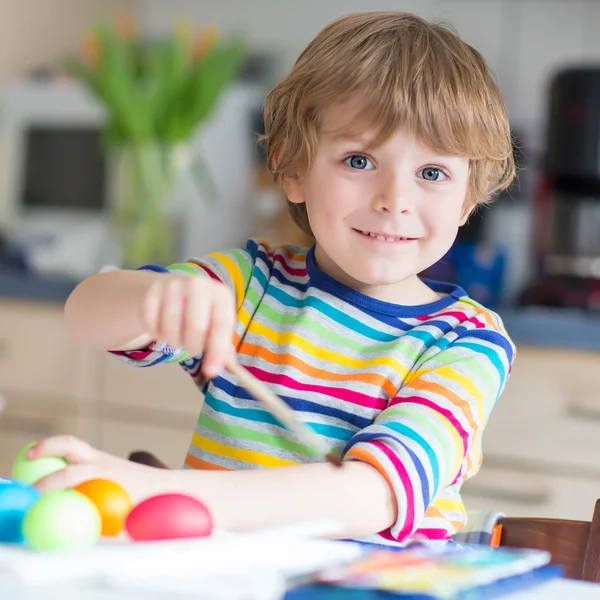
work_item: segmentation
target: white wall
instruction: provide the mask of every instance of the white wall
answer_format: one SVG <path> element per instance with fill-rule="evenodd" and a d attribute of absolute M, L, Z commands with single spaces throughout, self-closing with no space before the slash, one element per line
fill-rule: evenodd
<path fill-rule="evenodd" d="M 29 0 L 0 0 L 0 83 L 8 82 L 27 74 L 30 70 L 50 65 L 79 50 L 81 40 L 90 27 L 91 20 L 97 18 L 112 18 L 119 15 L 132 13 L 136 0 L 53 0 L 49 1 Z"/>
<path fill-rule="evenodd" d="M 178 17 L 192 17 L 197 24 L 216 24 L 223 32 L 245 31 L 255 48 L 274 48 L 280 53 L 282 73 L 289 69 L 295 57 L 308 41 L 329 21 L 345 13 L 367 10 L 407 10 L 430 18 L 447 20 L 455 26 L 464 38 L 483 54 L 496 74 L 515 125 L 534 137 L 533 142 L 539 142 L 543 125 L 548 77 L 554 69 L 565 63 L 592 59 L 600 64 L 600 3 L 593 0 L 370 0 L 369 4 L 362 0 L 304 0 L 300 3 L 287 0 L 138 0 L 138 12 L 142 30 L 152 34 L 162 32 L 171 27 Z"/>

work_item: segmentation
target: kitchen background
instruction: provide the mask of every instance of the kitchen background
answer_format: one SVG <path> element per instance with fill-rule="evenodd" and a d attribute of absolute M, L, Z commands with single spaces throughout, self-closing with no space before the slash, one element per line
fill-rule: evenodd
<path fill-rule="evenodd" d="M 191 155 L 178 174 L 163 221 L 173 226 L 176 255 L 181 258 L 240 244 L 249 235 L 261 235 L 274 242 L 307 242 L 288 219 L 283 198 L 268 176 L 254 137 L 261 129 L 260 106 L 268 87 L 288 71 L 299 51 L 328 22 L 341 14 L 365 10 L 367 4 L 353 0 L 306 0 L 300 4 L 279 0 L 50 0 L 0 0 L 0 389 L 0 475 L 7 475 L 16 452 L 33 439 L 57 433 L 72 433 L 121 456 L 140 448 L 152 451 L 174 467 L 181 464 L 199 409 L 199 396 L 185 374 L 173 366 L 138 371 L 76 345 L 63 331 L 60 308 L 76 281 L 100 269 L 124 263 L 123 251 L 115 239 L 110 209 L 119 193 L 121 172 L 101 150 L 100 131 L 106 119 L 105 108 L 61 68 L 66 57 L 85 55 L 90 29 L 99 17 L 118 21 L 131 33 L 151 43 L 169 40 L 183 21 L 200 32 L 200 42 L 215 31 L 223 38 L 239 33 L 245 38 L 245 52 L 236 77 L 225 86 L 209 116 L 198 125 L 188 145 Z M 452 250 L 428 275 L 457 280 L 475 297 L 498 309 L 519 349 L 514 373 L 484 435 L 485 458 L 481 473 L 464 488 L 468 509 L 493 508 L 510 514 L 589 519 L 600 492 L 600 40 L 600 0 L 371 0 L 368 10 L 406 10 L 449 23 L 488 60 L 509 108 L 520 174 L 518 184 L 472 218 Z"/>

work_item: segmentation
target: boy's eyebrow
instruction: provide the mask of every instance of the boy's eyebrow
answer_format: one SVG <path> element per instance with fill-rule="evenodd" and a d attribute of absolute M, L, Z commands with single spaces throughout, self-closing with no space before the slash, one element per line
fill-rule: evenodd
<path fill-rule="evenodd" d="M 374 136 L 365 134 L 358 134 L 350 132 L 338 131 L 323 131 L 322 135 L 332 141 L 339 142 L 354 142 L 359 143 L 365 146 L 368 146 L 372 144 L 374 140 Z"/>

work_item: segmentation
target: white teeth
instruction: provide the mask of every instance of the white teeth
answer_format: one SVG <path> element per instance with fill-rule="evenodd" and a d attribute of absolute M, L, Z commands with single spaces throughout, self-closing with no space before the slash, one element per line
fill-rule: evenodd
<path fill-rule="evenodd" d="M 362 231 L 361 229 L 361 233 L 382 241 L 391 242 L 405 241 L 408 239 L 404 237 L 387 236 L 381 235 L 380 235 L 367 231 Z"/>

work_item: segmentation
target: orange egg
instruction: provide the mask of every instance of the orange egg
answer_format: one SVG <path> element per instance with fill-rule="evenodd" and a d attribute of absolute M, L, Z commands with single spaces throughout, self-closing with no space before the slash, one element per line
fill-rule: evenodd
<path fill-rule="evenodd" d="M 102 521 L 102 528 L 101 535 L 106 536 L 116 536 L 122 531 L 127 517 L 133 506 L 133 504 L 127 492 L 119 485 L 111 481 L 103 479 L 96 479 L 83 482 L 73 489 L 88 497 L 95 505 L 100 513 Z"/>

